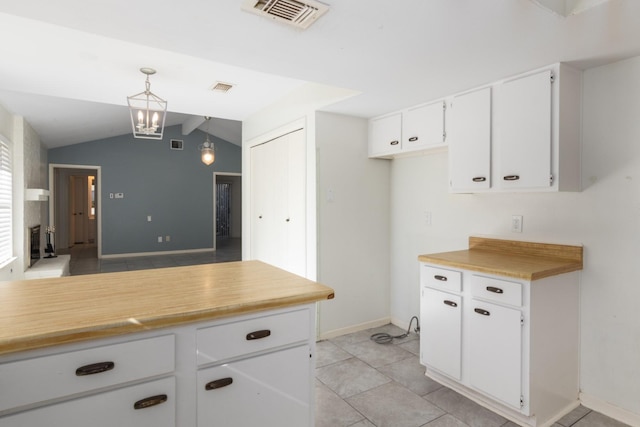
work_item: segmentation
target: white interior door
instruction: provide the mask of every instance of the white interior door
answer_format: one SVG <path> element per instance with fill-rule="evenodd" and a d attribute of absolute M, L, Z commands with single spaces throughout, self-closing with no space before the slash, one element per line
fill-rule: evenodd
<path fill-rule="evenodd" d="M 251 148 L 251 240 L 251 258 L 260 260 L 302 276 L 306 274 L 306 156 L 304 130 L 299 130 Z"/>

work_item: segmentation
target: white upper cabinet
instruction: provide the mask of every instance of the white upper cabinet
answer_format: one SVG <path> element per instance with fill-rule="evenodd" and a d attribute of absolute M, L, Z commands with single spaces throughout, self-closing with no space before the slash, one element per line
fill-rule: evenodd
<path fill-rule="evenodd" d="M 499 86 L 499 104 L 501 109 L 498 128 L 498 147 L 499 151 L 498 172 L 498 185 L 503 189 L 538 188 L 542 189 L 550 187 L 553 183 L 551 164 L 551 91 L 552 74 L 550 69 L 539 73 L 507 82 Z"/>
<path fill-rule="evenodd" d="M 402 154 L 448 147 L 449 151 L 449 190 L 454 193 L 533 191 L 581 191 L 580 147 L 582 72 L 561 63 L 558 63 L 427 104 L 422 104 L 370 120 L 369 125 L 369 158 L 393 158 Z"/>
<path fill-rule="evenodd" d="M 369 120 L 369 157 L 389 157 L 401 151 L 402 147 L 401 141 L 402 139 L 402 113 L 395 113 L 390 115 Z"/>
<path fill-rule="evenodd" d="M 424 105 L 420 105 L 387 115 L 369 120 L 369 158 L 392 158 L 397 155 L 431 149 L 444 146 L 446 137 L 445 126 L 445 115 L 446 105 L 444 101 L 440 101 Z"/>
<path fill-rule="evenodd" d="M 489 189 L 491 185 L 491 88 L 487 87 L 479 90 L 454 97 L 449 112 L 450 116 L 449 139 L 450 190 L 454 191 L 471 192 L 476 190 Z"/>
<path fill-rule="evenodd" d="M 402 151 L 412 151 L 419 150 L 445 143 L 445 102 L 438 102 L 430 104 L 411 108 L 403 112 L 402 133 Z"/>
<path fill-rule="evenodd" d="M 581 191 L 580 160 L 581 94 L 582 73 L 563 64 L 556 64 L 518 77 L 496 83 L 471 93 L 453 97 L 451 110 L 450 151 L 450 192 L 523 191 Z M 491 90 L 491 95 L 484 93 Z"/>

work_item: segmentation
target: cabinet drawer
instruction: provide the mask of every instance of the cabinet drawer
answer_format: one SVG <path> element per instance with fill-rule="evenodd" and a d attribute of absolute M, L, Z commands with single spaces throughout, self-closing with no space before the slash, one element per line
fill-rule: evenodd
<path fill-rule="evenodd" d="M 459 271 L 437 268 L 422 264 L 421 275 L 421 285 L 447 291 L 460 292 L 462 289 L 462 273 Z"/>
<path fill-rule="evenodd" d="M 21 413 L 0 418 L 0 424 L 4 427 L 28 427 L 62 426 L 69 427 L 80 426 L 103 427 L 175 427 L 175 379 L 171 377 L 111 391 L 27 411 Z"/>
<path fill-rule="evenodd" d="M 498 302 L 515 306 L 522 306 L 522 283 L 508 281 L 476 275 L 472 275 L 471 283 L 472 295 L 475 297 Z"/>
<path fill-rule="evenodd" d="M 300 346 L 201 370 L 197 373 L 197 426 L 307 426 L 311 424 L 310 416 L 311 394 L 311 362 L 308 345 Z"/>
<path fill-rule="evenodd" d="M 152 338 L 33 358 L 19 361 L 0 364 L 0 377 L 4 385 L 12 383 L 12 387 L 0 386 L 0 411 L 29 404 L 145 378 L 174 371 L 175 352 L 173 335 Z"/>
<path fill-rule="evenodd" d="M 197 357 L 198 365 L 209 364 L 236 357 L 266 350 L 298 342 L 308 341 L 310 332 L 310 314 L 308 309 L 300 310 L 238 321 L 197 330 Z"/>

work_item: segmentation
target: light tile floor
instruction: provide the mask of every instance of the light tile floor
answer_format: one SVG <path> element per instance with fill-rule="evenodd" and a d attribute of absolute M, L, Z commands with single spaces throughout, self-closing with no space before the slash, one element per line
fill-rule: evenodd
<path fill-rule="evenodd" d="M 395 340 L 390 344 L 378 344 L 370 340 L 372 333 L 383 332 L 396 336 L 406 332 L 395 326 L 387 325 L 380 328 L 366 330 L 317 343 L 316 375 L 316 427 L 515 427 L 515 424 L 475 403 L 454 391 L 435 382 L 424 376 L 424 369 L 419 362 L 419 336 L 413 332 L 409 337 Z M 627 425 L 581 406 L 556 422 L 553 427 L 624 427 Z"/>
<path fill-rule="evenodd" d="M 409 337 L 394 340 L 392 344 L 377 344 L 370 340 L 372 333 L 383 332 L 396 336 L 406 332 L 395 326 L 387 325 L 380 328 L 366 330 L 317 343 L 316 375 L 316 427 L 516 427 L 513 423 L 424 376 L 424 369 L 419 362 L 419 336 L 413 333 Z M 241 259 L 240 238 L 218 242 L 218 250 L 196 253 L 98 259 L 95 245 L 77 245 L 69 250 L 58 253 L 71 253 L 70 274 L 75 275 L 168 267 L 221 262 L 237 261 Z M 553 427 L 625 427 L 626 425 L 581 406 L 557 422 Z"/>
<path fill-rule="evenodd" d="M 58 251 L 59 254 L 71 254 L 70 267 L 70 275 L 77 275 L 158 268 L 236 261 L 241 260 L 241 244 L 240 239 L 219 239 L 217 243 L 217 251 L 211 251 L 177 254 L 138 256 L 140 257 L 97 258 L 97 250 L 95 245 L 78 245 L 66 250 Z"/>

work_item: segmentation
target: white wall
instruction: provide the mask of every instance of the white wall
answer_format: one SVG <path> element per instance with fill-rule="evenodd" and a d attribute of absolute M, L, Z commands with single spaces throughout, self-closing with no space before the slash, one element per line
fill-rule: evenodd
<path fill-rule="evenodd" d="M 367 158 L 368 121 L 364 119 L 325 113 L 316 113 L 316 133 L 318 197 L 318 280 L 334 288 L 336 295 L 335 299 L 320 303 L 319 326 L 320 337 L 329 337 L 365 327 L 388 323 L 389 319 L 389 162 L 385 160 L 372 160 Z"/>
<path fill-rule="evenodd" d="M 467 237 L 474 234 L 493 235 L 540 241 L 584 244 L 585 266 L 581 276 L 581 391 L 584 404 L 634 425 L 640 425 L 640 317 L 639 302 L 640 252 L 640 57 L 632 59 L 588 70 L 584 73 L 582 174 L 584 191 L 578 193 L 532 194 L 491 194 L 455 195 L 447 193 L 448 169 L 446 153 L 392 160 L 391 169 L 391 317 L 397 321 L 403 321 L 418 313 L 418 254 L 463 249 L 467 247 Z M 510 233 L 509 228 L 511 214 L 523 214 L 524 233 Z M 432 226 L 427 226 L 424 221 L 424 211 L 432 212 Z"/>
<path fill-rule="evenodd" d="M 243 149 L 242 154 L 242 204 L 243 208 L 242 221 L 242 259 L 251 259 L 250 250 L 251 246 L 250 209 L 251 196 L 250 191 L 251 174 L 250 165 L 250 147 L 256 144 L 263 143 L 284 133 L 283 129 L 290 129 L 292 125 L 304 127 L 307 136 L 306 143 L 307 162 L 306 167 L 306 196 L 307 260 L 306 277 L 313 280 L 317 279 L 317 242 L 316 205 L 316 188 L 315 111 L 324 106 L 339 101 L 356 93 L 352 91 L 313 83 L 307 83 L 288 94 L 276 103 L 244 120 L 242 124 Z"/>

